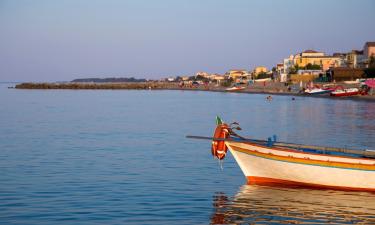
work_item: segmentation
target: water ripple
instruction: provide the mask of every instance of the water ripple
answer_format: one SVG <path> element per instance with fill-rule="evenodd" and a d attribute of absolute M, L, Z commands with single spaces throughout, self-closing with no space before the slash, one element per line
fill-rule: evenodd
<path fill-rule="evenodd" d="M 241 171 L 231 155 L 226 158 L 223 171 L 218 162 L 212 159 L 209 142 L 185 139 L 186 134 L 212 136 L 215 115 L 220 115 L 227 121 L 237 121 L 241 123 L 244 135 L 263 139 L 276 134 L 280 140 L 300 143 L 343 147 L 374 148 L 375 108 L 374 103 L 298 97 L 293 101 L 287 96 L 275 96 L 272 102 L 265 101 L 265 95 L 254 95 L 196 92 L 162 91 L 48 91 L 36 90 L 32 91 L 9 89 L 0 87 L 0 224 L 164 224 L 250 223 L 261 224 L 299 223 L 306 224 L 344 223 L 374 224 L 374 195 L 360 192 L 343 192 L 302 189 L 288 189 L 253 186 L 242 186 L 246 181 Z"/>

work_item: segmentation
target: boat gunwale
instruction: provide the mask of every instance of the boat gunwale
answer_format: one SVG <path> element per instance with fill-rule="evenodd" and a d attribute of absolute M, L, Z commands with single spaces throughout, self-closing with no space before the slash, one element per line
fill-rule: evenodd
<path fill-rule="evenodd" d="M 237 141 L 233 143 L 240 143 L 248 145 L 252 145 L 258 147 L 265 148 L 269 150 L 273 150 L 285 152 L 300 153 L 298 154 L 312 155 L 329 157 L 346 158 L 346 159 L 363 160 L 373 162 L 373 164 L 367 164 L 355 163 L 345 162 L 324 160 L 312 159 L 307 159 L 302 157 L 288 156 L 278 155 L 271 153 L 266 153 L 256 150 L 251 150 L 235 146 L 237 148 L 243 149 L 246 151 L 263 154 L 266 155 L 271 155 L 280 157 L 291 158 L 306 160 L 312 161 L 336 163 L 341 163 L 351 165 L 359 165 L 374 166 L 375 168 L 375 159 L 367 158 L 354 157 L 338 155 L 332 155 L 316 153 L 312 153 L 308 152 L 300 151 L 294 149 L 275 147 L 270 147 L 262 145 L 247 142 L 239 142 Z M 226 141 L 229 142 L 231 141 Z"/>
<path fill-rule="evenodd" d="M 277 155 L 270 153 L 265 153 L 257 151 L 253 151 L 241 148 L 236 146 L 235 148 L 239 148 L 241 149 L 234 149 L 232 148 L 233 151 L 239 152 L 250 155 L 250 156 L 262 158 L 268 160 L 273 160 L 286 163 L 298 164 L 308 166 L 314 166 L 331 168 L 340 169 L 351 170 L 355 170 L 369 172 L 375 172 L 375 164 L 369 164 L 353 163 L 333 161 L 327 161 L 312 159 L 301 158 L 290 156 L 283 156 Z M 294 160 L 289 160 L 292 159 Z"/>

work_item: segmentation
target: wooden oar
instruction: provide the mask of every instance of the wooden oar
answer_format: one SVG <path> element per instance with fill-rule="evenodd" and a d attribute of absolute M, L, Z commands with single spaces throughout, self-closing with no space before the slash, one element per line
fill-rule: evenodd
<path fill-rule="evenodd" d="M 375 158 L 375 151 L 373 150 L 359 150 L 340 148 L 328 147 L 320 146 L 306 145 L 290 143 L 278 142 L 272 142 L 272 146 L 285 147 L 301 149 L 305 149 L 320 150 L 324 152 L 328 151 L 335 152 L 339 152 L 344 153 L 361 155 L 372 158 Z M 243 143 L 264 144 L 268 144 L 269 142 L 265 140 L 253 139 L 237 139 L 227 138 L 227 139 L 198 136 L 187 135 L 186 138 L 217 141 L 227 141 Z"/>

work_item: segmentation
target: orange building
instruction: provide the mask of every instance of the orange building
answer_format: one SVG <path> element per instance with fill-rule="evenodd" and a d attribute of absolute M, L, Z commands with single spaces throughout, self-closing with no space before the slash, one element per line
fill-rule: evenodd
<path fill-rule="evenodd" d="M 294 57 L 294 65 L 298 65 L 298 67 L 305 67 L 309 64 L 314 65 L 318 65 L 323 69 L 321 70 L 325 71 L 332 67 L 336 67 L 340 65 L 340 57 L 334 56 L 328 56 L 323 53 L 324 52 L 319 52 L 312 50 L 307 50 L 303 52 L 298 54 Z"/>
<path fill-rule="evenodd" d="M 268 71 L 268 69 L 264 66 L 260 66 L 256 67 L 253 71 L 253 77 L 256 78 L 260 75 L 259 74 L 263 73 L 267 73 Z"/>
<path fill-rule="evenodd" d="M 230 70 L 229 73 L 229 77 L 236 81 L 238 79 L 243 79 L 244 77 L 244 80 L 247 76 L 247 71 L 245 70 Z"/>

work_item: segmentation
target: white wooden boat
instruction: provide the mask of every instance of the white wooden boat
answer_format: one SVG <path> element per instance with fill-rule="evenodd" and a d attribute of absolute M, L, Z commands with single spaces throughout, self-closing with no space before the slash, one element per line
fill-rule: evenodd
<path fill-rule="evenodd" d="M 244 143 L 232 141 L 225 142 L 247 179 L 249 183 L 273 183 L 327 188 L 357 190 L 366 190 L 375 191 L 375 159 L 361 157 L 357 156 L 324 154 L 318 153 L 320 151 L 312 152 L 308 152 L 291 148 L 274 146 L 270 147 L 254 143 Z"/>
<path fill-rule="evenodd" d="M 212 155 L 220 160 L 224 160 L 227 150 L 229 149 L 247 179 L 248 183 L 292 185 L 351 190 L 375 191 L 375 151 L 365 150 L 356 150 L 316 146 L 277 142 L 269 140 L 268 141 L 240 138 L 233 130 L 233 124 L 228 125 L 224 123 L 218 118 L 218 123 L 213 138 L 208 137 L 187 136 L 192 138 L 207 139 L 212 139 Z"/>

